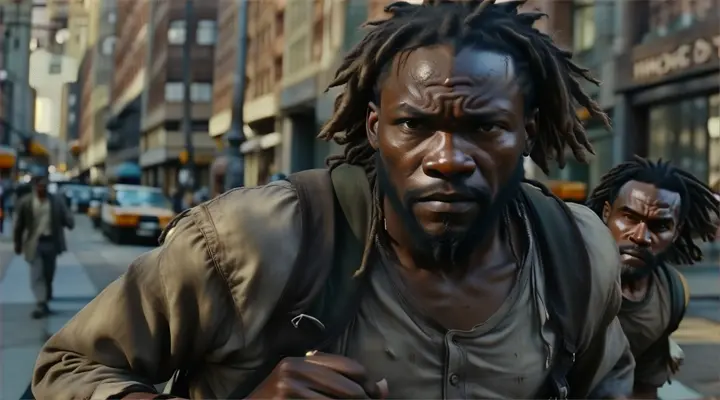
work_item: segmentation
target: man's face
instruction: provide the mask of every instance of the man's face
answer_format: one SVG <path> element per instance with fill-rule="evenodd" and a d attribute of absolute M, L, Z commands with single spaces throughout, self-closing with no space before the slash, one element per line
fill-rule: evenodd
<path fill-rule="evenodd" d="M 681 199 L 678 193 L 658 188 L 651 184 L 634 181 L 629 181 L 621 189 L 613 204 L 606 203 L 603 212 L 603 218 L 619 246 L 623 265 L 623 276 L 627 278 L 638 278 L 650 274 L 677 237 L 680 231 L 679 218 Z"/>
<path fill-rule="evenodd" d="M 47 180 L 43 179 L 39 179 L 39 180 L 35 182 L 35 191 L 38 196 L 45 196 L 47 193 L 47 188 L 48 184 Z"/>
<path fill-rule="evenodd" d="M 379 105 L 371 104 L 367 119 L 368 140 L 378 152 L 378 179 L 381 189 L 413 238 L 416 252 L 427 252 L 438 261 L 449 261 L 453 263 L 466 256 L 492 226 L 505 204 L 514 197 L 523 176 L 522 154 L 535 130 L 534 118 L 525 118 L 523 98 L 512 59 L 505 54 L 469 47 L 457 49 L 449 45 L 438 45 L 419 49 L 397 57 L 383 81 Z"/>

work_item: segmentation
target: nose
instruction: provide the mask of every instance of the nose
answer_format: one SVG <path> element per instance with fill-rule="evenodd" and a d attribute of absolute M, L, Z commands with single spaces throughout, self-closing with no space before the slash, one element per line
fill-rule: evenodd
<path fill-rule="evenodd" d="M 451 133 L 445 132 L 438 132 L 440 142 L 438 147 L 424 158 L 423 168 L 424 172 L 429 176 L 440 178 L 455 178 L 472 175 L 475 171 L 476 165 L 473 159 L 456 146 L 455 140 L 458 140 Z"/>
<path fill-rule="evenodd" d="M 642 223 L 637 224 L 631 233 L 629 240 L 636 245 L 642 247 L 649 247 L 652 242 L 651 233 L 647 226 L 644 222 L 640 222 Z"/>

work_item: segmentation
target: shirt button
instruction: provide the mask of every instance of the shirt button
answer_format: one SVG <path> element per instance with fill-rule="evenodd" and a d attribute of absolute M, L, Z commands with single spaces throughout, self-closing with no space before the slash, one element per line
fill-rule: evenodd
<path fill-rule="evenodd" d="M 452 374 L 450 377 L 450 384 L 453 386 L 457 386 L 459 383 L 460 379 L 458 375 L 456 374 Z"/>

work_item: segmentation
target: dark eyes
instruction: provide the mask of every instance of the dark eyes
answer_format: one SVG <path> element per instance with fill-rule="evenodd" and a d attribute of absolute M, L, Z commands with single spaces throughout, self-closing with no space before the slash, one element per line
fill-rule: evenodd
<path fill-rule="evenodd" d="M 673 224 L 668 222 L 660 221 L 654 221 L 650 220 L 652 221 L 647 221 L 648 227 L 651 231 L 656 232 L 667 232 L 673 228 Z M 637 216 L 633 214 L 624 214 L 624 218 L 629 221 L 636 224 L 643 222 L 643 220 Z"/>

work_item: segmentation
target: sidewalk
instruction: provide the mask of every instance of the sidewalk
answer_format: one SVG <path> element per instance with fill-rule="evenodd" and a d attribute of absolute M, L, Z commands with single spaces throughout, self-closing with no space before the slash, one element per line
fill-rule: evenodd
<path fill-rule="evenodd" d="M 68 252 L 59 257 L 54 287 L 56 300 L 50 302 L 53 313 L 49 318 L 41 320 L 32 320 L 30 315 L 35 303 L 29 284 L 29 268 L 22 257 L 14 255 L 12 244 L 5 240 L 0 239 L 0 316 L 0 399 L 14 400 L 19 398 L 25 391 L 30 380 L 37 353 L 48 338 L 56 332 L 97 294 L 84 269 L 72 253 Z"/>

